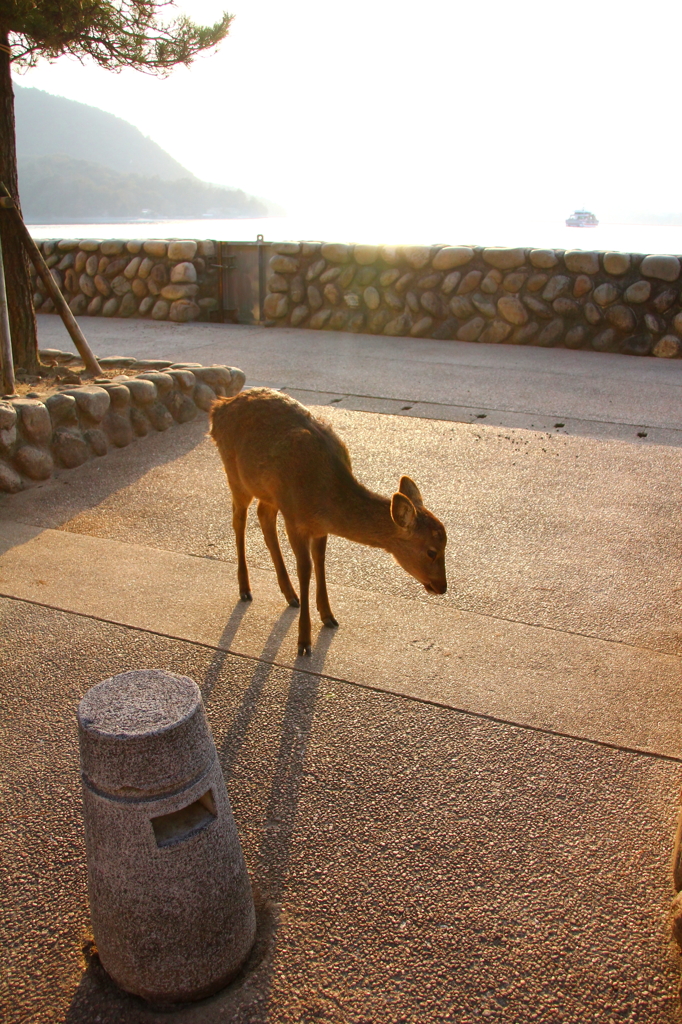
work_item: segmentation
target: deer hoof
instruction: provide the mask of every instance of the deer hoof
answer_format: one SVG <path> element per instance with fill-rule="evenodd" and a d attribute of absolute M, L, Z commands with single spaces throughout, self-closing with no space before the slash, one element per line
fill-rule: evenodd
<path fill-rule="evenodd" d="M 240 599 L 245 602 L 253 601 L 252 593 L 247 590 L 240 592 Z"/>
<path fill-rule="evenodd" d="M 311 656 L 312 652 L 311 644 L 299 643 L 298 646 L 298 656 Z"/>
<path fill-rule="evenodd" d="M 338 621 L 332 616 L 328 616 L 322 620 L 324 625 L 329 628 L 337 628 L 339 625 Z"/>
<path fill-rule="evenodd" d="M 300 607 L 300 603 L 299 599 L 295 596 L 293 598 L 289 599 L 288 603 L 290 607 L 294 608 L 298 608 Z"/>

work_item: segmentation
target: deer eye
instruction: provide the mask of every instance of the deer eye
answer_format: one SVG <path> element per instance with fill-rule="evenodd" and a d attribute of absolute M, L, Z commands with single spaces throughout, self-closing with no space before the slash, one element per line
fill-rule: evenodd
<path fill-rule="evenodd" d="M 432 548 L 427 550 L 427 556 L 432 560 L 436 558 L 437 556 L 437 551 Z"/>

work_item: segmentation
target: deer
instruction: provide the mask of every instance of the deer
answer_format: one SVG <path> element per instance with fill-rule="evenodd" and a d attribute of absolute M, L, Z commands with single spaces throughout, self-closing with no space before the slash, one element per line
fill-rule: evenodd
<path fill-rule="evenodd" d="M 419 489 L 409 476 L 401 476 L 398 490 L 388 499 L 366 488 L 353 474 L 349 450 L 330 425 L 287 394 L 268 388 L 249 388 L 231 398 L 218 398 L 211 407 L 209 433 L 218 448 L 232 496 L 232 521 L 236 540 L 238 585 L 241 601 L 253 600 L 246 558 L 245 535 L 248 509 L 255 497 L 259 523 L 275 569 L 280 590 L 291 607 L 300 608 L 298 628 L 298 656 L 311 656 L 312 650 L 309 592 L 313 567 L 316 580 L 316 605 L 323 625 L 332 629 L 339 626 L 330 605 L 325 574 L 325 554 L 329 534 L 388 551 L 404 570 L 422 584 L 428 593 L 441 596 L 447 589 L 445 566 L 446 529 L 436 516 L 425 507 Z M 277 533 L 277 513 L 282 516 L 297 568 L 300 600 L 292 584 L 284 562 Z"/>

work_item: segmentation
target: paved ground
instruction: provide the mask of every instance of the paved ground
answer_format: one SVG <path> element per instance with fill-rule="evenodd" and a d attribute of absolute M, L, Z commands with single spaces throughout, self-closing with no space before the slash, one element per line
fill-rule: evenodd
<path fill-rule="evenodd" d="M 169 1020 L 111 988 L 89 953 L 74 708 L 87 687 L 115 672 L 152 665 L 191 675 L 202 687 L 260 907 L 261 939 L 248 974 L 227 993 L 176 1014 L 182 1024 L 306 1022 L 575 1021 L 677 1021 L 678 958 L 669 945 L 670 855 L 681 763 L 680 464 L 679 364 L 631 358 L 448 343 L 398 342 L 404 358 L 386 360 L 385 339 L 242 328 L 85 321 L 97 350 L 240 364 L 249 377 L 315 400 L 348 442 L 359 477 L 387 494 L 408 471 L 448 529 L 448 595 L 430 598 L 384 554 L 332 539 L 328 579 L 340 630 L 320 630 L 311 660 L 295 658 L 295 613 L 284 606 L 256 525 L 248 532 L 254 605 L 238 603 L 226 487 L 203 421 L 143 441 L 0 503 L 0 682 L 3 692 L 1 779 L 5 884 L 0 888 L 6 1020 L 112 1024 Z M 572 432 L 491 425 L 497 402 L 500 418 L 574 414 Z M 485 420 L 470 423 L 457 403 L 467 387 Z M 44 317 L 41 344 L 60 345 L 54 318 Z M 421 408 L 394 410 L 402 381 Z M 659 432 L 661 443 L 626 434 L 635 425 Z M 433 388 L 442 404 L 426 403 Z"/>

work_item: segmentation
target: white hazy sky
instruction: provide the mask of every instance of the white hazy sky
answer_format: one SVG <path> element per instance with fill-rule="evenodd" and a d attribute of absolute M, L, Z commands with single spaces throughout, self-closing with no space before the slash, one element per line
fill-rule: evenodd
<path fill-rule="evenodd" d="M 335 212 L 406 208 L 506 211 L 530 206 L 535 213 L 562 216 L 581 204 L 600 211 L 682 211 L 680 104 L 679 76 L 682 3 L 663 0 L 643 4 L 625 0 L 577 0 L 564 4 L 538 0 L 458 2 L 379 0 L 333 4 L 320 0 L 229 0 L 226 8 L 236 15 L 230 35 L 217 52 L 162 80 L 127 70 L 115 75 L 70 59 L 42 64 L 19 79 L 20 83 L 97 106 L 130 121 L 201 178 L 242 188 L 280 203 L 292 214 L 334 204 Z M 197 21 L 212 21 L 224 5 L 210 0 L 178 4 Z"/>

